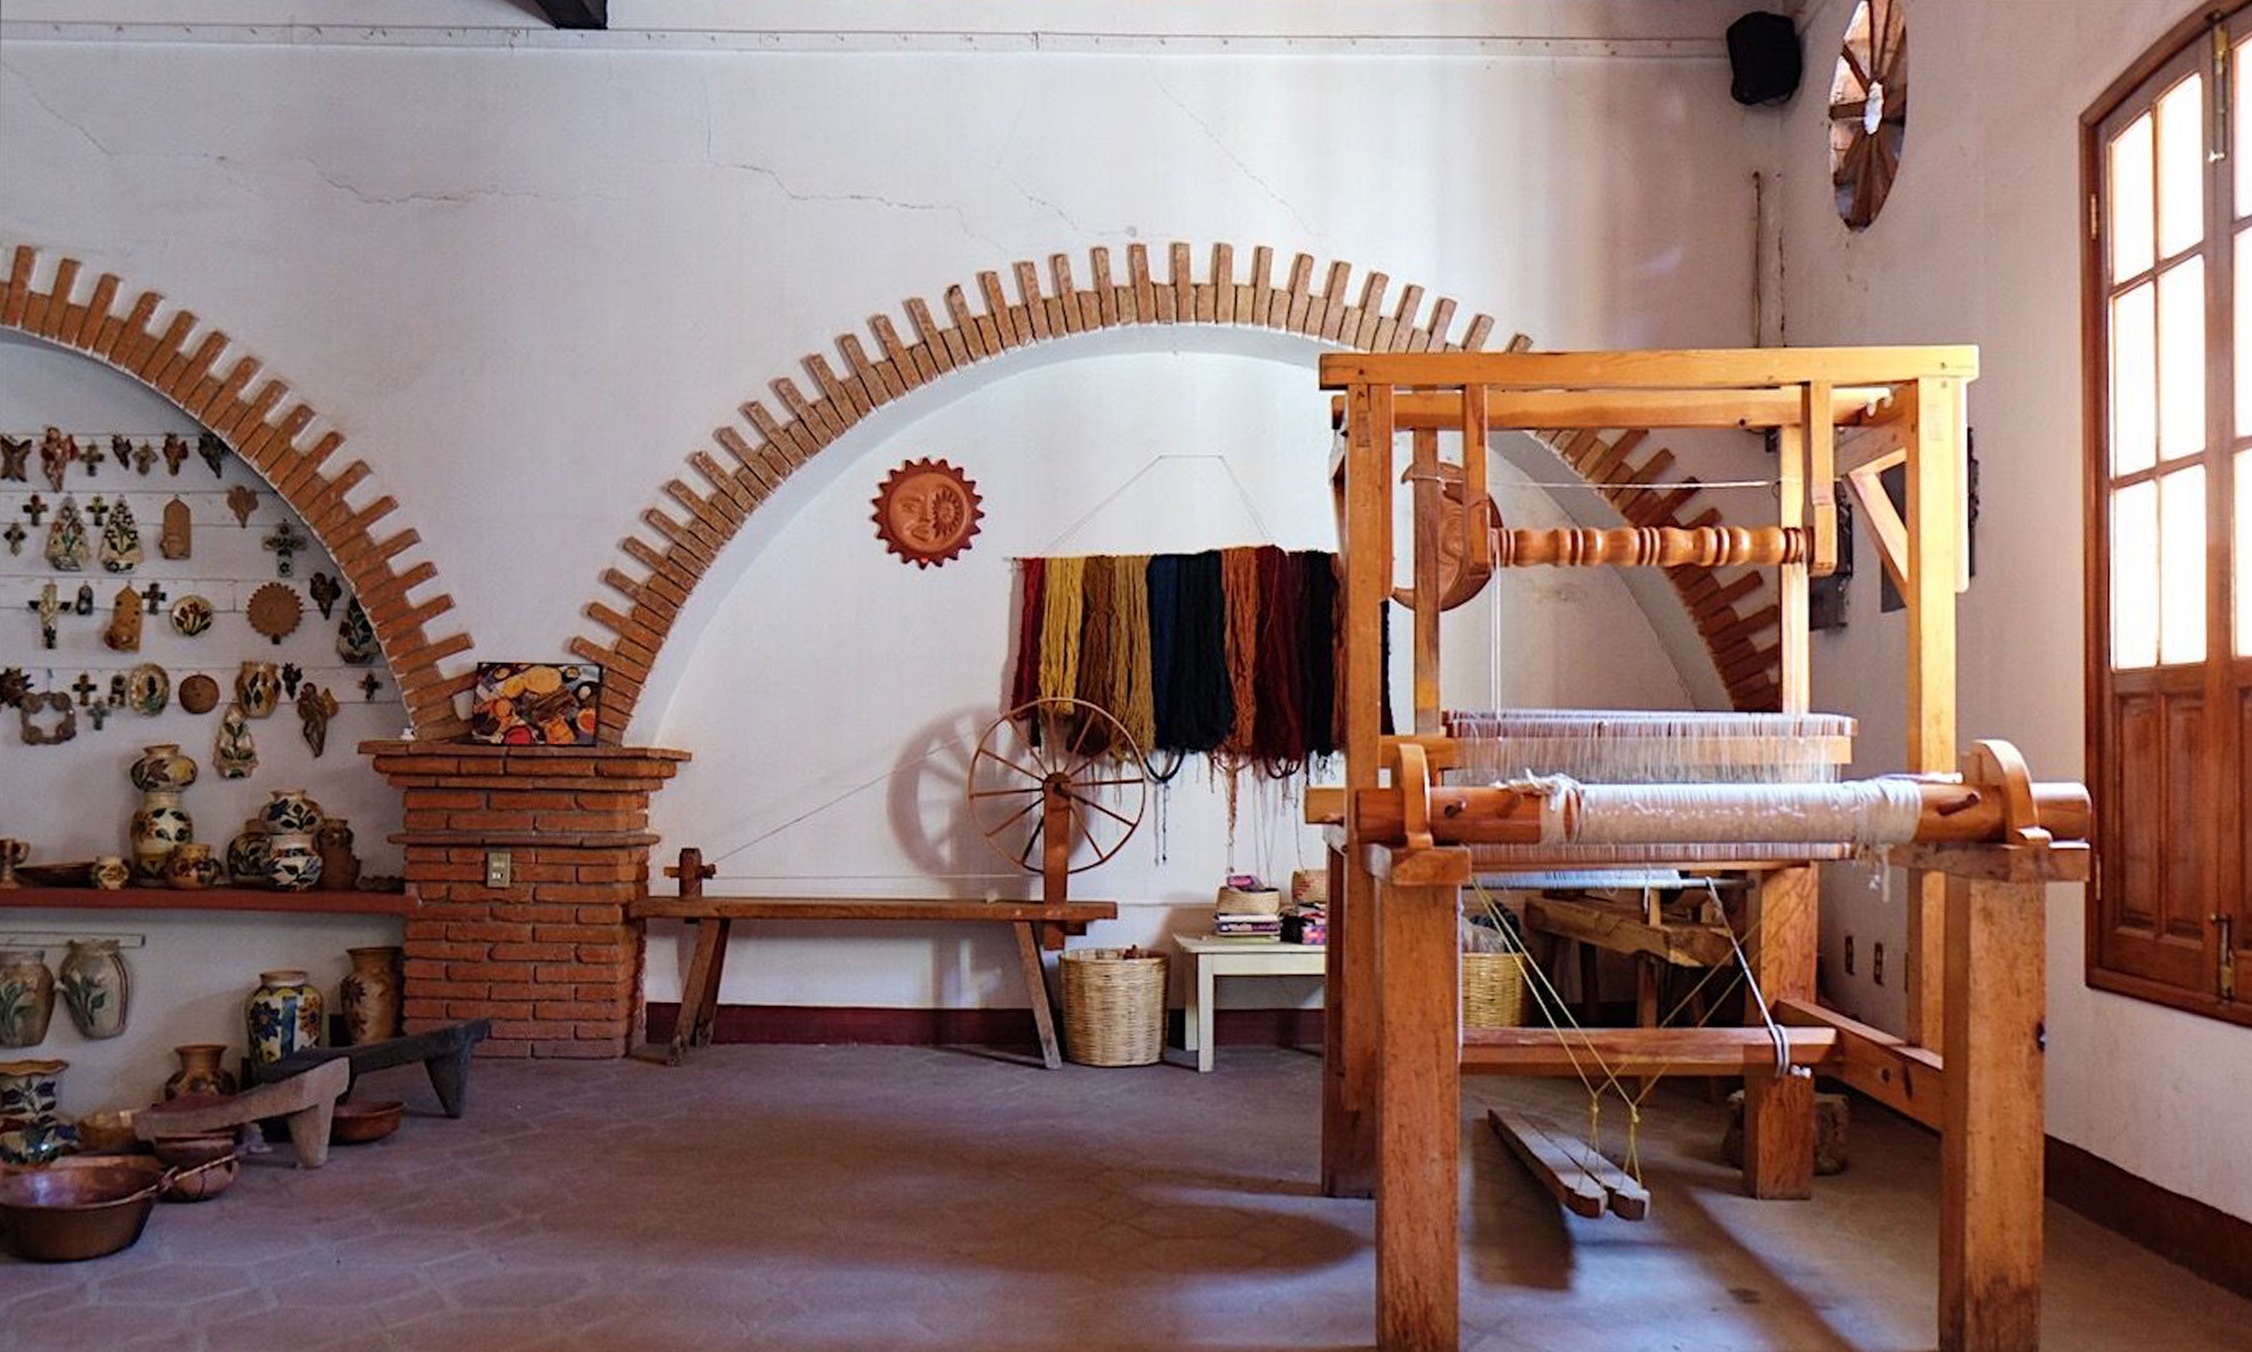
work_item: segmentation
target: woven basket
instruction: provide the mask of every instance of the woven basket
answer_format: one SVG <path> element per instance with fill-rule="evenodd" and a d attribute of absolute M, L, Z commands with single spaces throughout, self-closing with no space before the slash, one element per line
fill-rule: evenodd
<path fill-rule="evenodd" d="M 1524 1024 L 1527 1002 L 1527 991 L 1523 969 L 1524 956 L 1514 953 L 1465 953 L 1460 954 L 1462 1022 L 1466 1028 L 1518 1027 Z"/>
<path fill-rule="evenodd" d="M 1063 952 L 1059 960 L 1066 1056 L 1075 1063 L 1093 1066 L 1152 1065 L 1160 1060 L 1164 1043 L 1166 983 L 1166 957 L 1142 950 L 1080 949 Z"/>

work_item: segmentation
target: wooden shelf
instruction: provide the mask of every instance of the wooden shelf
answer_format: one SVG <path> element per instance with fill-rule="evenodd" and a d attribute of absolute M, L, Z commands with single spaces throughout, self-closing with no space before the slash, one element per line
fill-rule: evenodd
<path fill-rule="evenodd" d="M 230 911 L 343 915 L 406 915 L 418 909 L 419 901 L 407 893 L 356 891 L 314 891 L 295 893 L 243 888 L 218 888 L 199 890 L 130 887 L 118 890 L 28 886 L 15 889 L 0 889 L 0 909 L 84 909 L 172 911 Z"/>

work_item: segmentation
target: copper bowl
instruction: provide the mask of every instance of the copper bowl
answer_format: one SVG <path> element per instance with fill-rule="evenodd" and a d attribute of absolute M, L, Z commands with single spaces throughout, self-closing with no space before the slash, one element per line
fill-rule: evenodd
<path fill-rule="evenodd" d="M 161 1165 L 146 1168 L 123 1164 L 41 1169 L 0 1177 L 0 1223 L 15 1254 L 31 1261 L 63 1262 L 97 1258 L 126 1249 L 139 1240 L 163 1182 Z"/>
<path fill-rule="evenodd" d="M 330 1139 L 333 1144 L 356 1144 L 376 1141 L 395 1133 L 403 1118 L 403 1101 L 369 1101 L 365 1102 L 338 1102 L 334 1108 Z"/>
<path fill-rule="evenodd" d="M 158 1161 L 169 1168 L 186 1170 L 205 1165 L 216 1166 L 173 1180 L 162 1197 L 165 1201 L 192 1202 L 215 1198 L 235 1181 L 240 1168 L 235 1134 L 232 1130 L 161 1138 L 150 1143 Z"/>

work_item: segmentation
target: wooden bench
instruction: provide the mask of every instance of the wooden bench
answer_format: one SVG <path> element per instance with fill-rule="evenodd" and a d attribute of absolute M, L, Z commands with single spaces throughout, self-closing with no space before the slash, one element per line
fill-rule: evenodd
<path fill-rule="evenodd" d="M 1061 950 L 1067 935 L 1083 934 L 1089 922 L 1116 918 L 1114 901 L 977 900 L 973 899 L 726 897 L 704 895 L 701 883 L 715 871 L 701 862 L 700 850 L 683 849 L 679 866 L 665 871 L 681 880 L 679 896 L 646 896 L 628 909 L 632 919 L 680 919 L 696 926 L 695 944 L 682 984 L 681 1011 L 665 1056 L 666 1065 L 679 1065 L 689 1047 L 711 1043 L 723 967 L 735 920 L 770 920 L 933 923 L 972 922 L 1008 924 L 1012 929 L 1046 1068 L 1062 1066 L 1040 950 Z"/>

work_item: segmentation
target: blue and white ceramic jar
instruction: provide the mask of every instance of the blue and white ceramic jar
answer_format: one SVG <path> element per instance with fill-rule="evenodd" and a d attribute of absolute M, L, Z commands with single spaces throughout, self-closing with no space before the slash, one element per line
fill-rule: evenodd
<path fill-rule="evenodd" d="M 302 790 L 273 791 L 269 802 L 261 809 L 260 818 L 272 833 L 311 833 L 317 830 L 323 815 L 321 807 Z"/>
<path fill-rule="evenodd" d="M 304 970 L 282 969 L 260 973 L 261 984 L 246 1002 L 246 1017 L 249 1054 L 254 1063 L 271 1064 L 296 1052 L 320 1045 L 324 1011 L 322 996 Z"/>
<path fill-rule="evenodd" d="M 309 891 L 321 880 L 323 862 L 310 833 L 301 831 L 281 831 L 272 833 L 269 838 L 265 877 L 270 886 L 279 891 Z"/>

